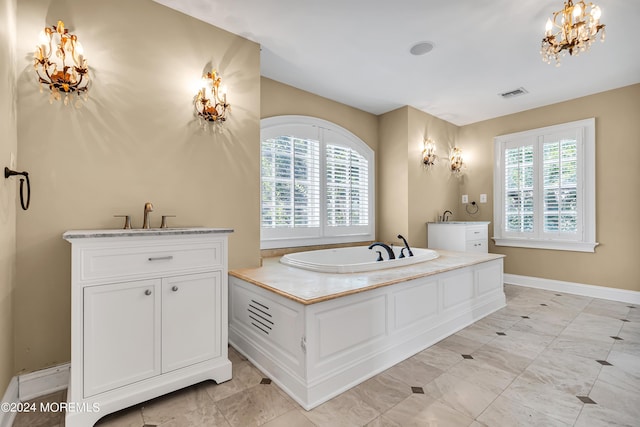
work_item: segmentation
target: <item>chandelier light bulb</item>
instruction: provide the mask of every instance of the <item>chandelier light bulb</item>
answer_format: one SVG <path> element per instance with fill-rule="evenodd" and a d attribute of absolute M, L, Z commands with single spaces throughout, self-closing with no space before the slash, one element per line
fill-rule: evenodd
<path fill-rule="evenodd" d="M 549 35 L 550 35 L 553 28 L 553 24 L 550 18 L 548 18 L 546 23 L 545 30 L 546 34 Z"/>
<path fill-rule="evenodd" d="M 577 4 L 576 4 L 573 10 L 573 17 L 575 18 L 579 17 L 582 13 L 582 9 L 579 3 Z"/>
<path fill-rule="evenodd" d="M 222 85 L 220 88 L 221 99 L 225 102 L 226 102 L 227 91 L 227 87 L 226 85 Z"/>
<path fill-rule="evenodd" d="M 50 40 L 45 30 L 42 30 L 39 34 L 39 45 L 41 46 L 45 46 L 49 44 Z"/>

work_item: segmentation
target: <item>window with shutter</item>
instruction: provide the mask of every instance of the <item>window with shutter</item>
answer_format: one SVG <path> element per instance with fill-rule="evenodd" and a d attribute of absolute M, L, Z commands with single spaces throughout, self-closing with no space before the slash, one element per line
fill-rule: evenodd
<path fill-rule="evenodd" d="M 366 241 L 374 238 L 374 153 L 365 143 L 345 129 L 324 120 L 302 116 L 279 116 L 261 120 L 261 248 L 287 247 L 317 244 Z"/>
<path fill-rule="evenodd" d="M 575 122 L 495 137 L 494 212 L 494 238 L 496 245 L 593 252 L 597 244 L 595 240 L 595 118 Z"/>

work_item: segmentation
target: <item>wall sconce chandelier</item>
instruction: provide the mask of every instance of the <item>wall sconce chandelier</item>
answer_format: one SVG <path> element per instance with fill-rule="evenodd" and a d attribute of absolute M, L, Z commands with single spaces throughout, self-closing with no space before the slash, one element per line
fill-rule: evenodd
<path fill-rule="evenodd" d="M 221 85 L 221 78 L 214 69 L 213 71 L 203 76 L 202 81 L 202 86 L 195 98 L 194 104 L 197 115 L 205 121 L 220 123 L 225 121 L 227 113 L 230 109 L 230 104 L 227 103 L 226 91 L 226 87 Z"/>
<path fill-rule="evenodd" d="M 599 34 L 603 43 L 605 39 L 605 25 L 599 23 L 601 12 L 600 8 L 592 3 L 586 3 L 582 0 L 575 3 L 571 0 L 566 0 L 563 9 L 554 13 L 552 17 L 547 20 L 545 36 L 542 40 L 541 53 L 544 62 L 549 63 L 555 59 L 556 66 L 560 66 L 560 54 L 564 55 L 567 51 L 571 55 L 575 56 L 582 52 L 588 50 Z"/>
<path fill-rule="evenodd" d="M 424 140 L 424 148 L 422 154 L 424 164 L 427 169 L 434 165 L 437 158 L 435 151 L 436 150 L 435 143 L 430 139 L 428 138 Z"/>
<path fill-rule="evenodd" d="M 450 168 L 453 174 L 459 175 L 464 165 L 462 154 L 462 150 L 456 147 L 451 150 L 450 157 Z"/>
<path fill-rule="evenodd" d="M 86 101 L 90 82 L 87 62 L 83 55 L 83 49 L 75 34 L 70 34 L 64 26 L 63 21 L 59 21 L 56 26 L 46 27 L 40 34 L 40 38 L 34 56 L 34 66 L 40 85 L 40 91 L 43 92 L 43 85 L 48 86 L 51 93 L 49 101 L 60 100 L 64 93 L 64 104 L 67 105 L 69 101 L 69 94 L 84 95 Z"/>

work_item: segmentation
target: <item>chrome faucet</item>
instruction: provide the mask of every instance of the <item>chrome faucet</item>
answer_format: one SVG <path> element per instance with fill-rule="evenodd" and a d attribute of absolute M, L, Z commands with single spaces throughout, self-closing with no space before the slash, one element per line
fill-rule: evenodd
<path fill-rule="evenodd" d="M 149 229 L 150 227 L 149 217 L 149 213 L 153 211 L 153 207 L 152 203 L 148 202 L 144 204 L 144 216 L 142 229 Z"/>
<path fill-rule="evenodd" d="M 404 251 L 406 248 L 409 257 L 413 256 L 414 255 L 407 241 L 403 236 L 399 234 L 397 237 L 397 238 L 402 240 L 404 244 L 404 248 L 401 250 L 399 258 L 403 258 L 405 255 L 404 256 Z"/>
<path fill-rule="evenodd" d="M 442 221 L 444 222 L 448 221 L 447 214 L 448 213 L 452 215 L 452 212 L 448 210 L 445 210 L 442 217 Z"/>
<path fill-rule="evenodd" d="M 393 249 L 386 244 L 381 242 L 375 242 L 368 247 L 370 250 L 377 246 L 379 246 L 383 248 L 387 251 L 389 260 L 395 259 L 395 255 Z M 379 255 L 378 261 L 382 260 L 380 256 Z"/>

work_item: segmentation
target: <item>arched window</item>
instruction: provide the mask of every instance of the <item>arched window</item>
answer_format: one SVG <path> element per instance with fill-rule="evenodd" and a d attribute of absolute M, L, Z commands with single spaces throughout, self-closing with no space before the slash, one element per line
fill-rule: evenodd
<path fill-rule="evenodd" d="M 353 242 L 373 240 L 375 232 L 374 209 L 374 175 L 374 152 L 368 145 L 347 130 L 331 122 L 307 116 L 278 116 L 261 120 L 261 248 L 271 248 L 301 246 L 319 244 Z"/>

